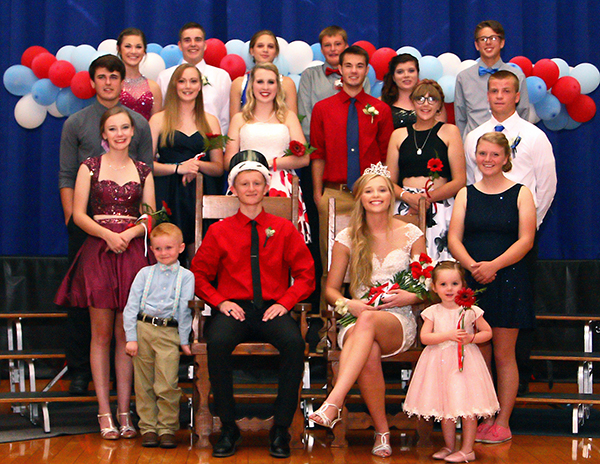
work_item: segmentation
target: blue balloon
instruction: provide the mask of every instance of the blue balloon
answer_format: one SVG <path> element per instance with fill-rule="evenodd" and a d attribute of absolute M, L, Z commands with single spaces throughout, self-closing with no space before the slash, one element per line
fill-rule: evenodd
<path fill-rule="evenodd" d="M 549 129 L 553 131 L 558 131 L 564 129 L 569 121 L 569 116 L 567 111 L 565 105 L 561 104 L 561 109 L 558 115 L 552 119 L 547 120 L 543 120 L 545 126 Z"/>
<path fill-rule="evenodd" d="M 71 62 L 75 68 L 76 72 L 87 71 L 91 62 L 93 61 L 93 58 L 97 51 L 95 48 L 90 45 L 84 44 L 76 47 L 76 49 L 72 52 L 71 57 Z"/>
<path fill-rule="evenodd" d="M 311 48 L 313 52 L 313 60 L 317 60 L 325 62 L 326 61 L 324 56 L 322 52 L 320 43 L 316 43 L 311 45 Z"/>
<path fill-rule="evenodd" d="M 83 100 L 78 98 L 74 95 L 69 87 L 60 90 L 56 99 L 56 106 L 59 112 L 65 116 L 68 116 L 84 108 L 90 104 L 95 98 L 95 96 L 87 100 Z"/>
<path fill-rule="evenodd" d="M 289 65 L 287 60 L 284 56 L 280 55 L 275 58 L 274 63 L 277 67 L 281 75 L 286 76 L 289 74 Z"/>
<path fill-rule="evenodd" d="M 247 47 L 245 50 L 245 44 L 242 40 L 238 39 L 230 39 L 226 44 L 227 54 L 234 54 L 240 56 L 244 58 L 243 53 L 247 53 Z"/>
<path fill-rule="evenodd" d="M 453 103 L 455 96 L 456 76 L 446 75 L 441 77 L 438 81 L 438 83 L 441 87 L 444 93 L 444 99 L 445 103 Z"/>
<path fill-rule="evenodd" d="M 163 48 L 160 44 L 156 43 L 150 43 L 147 45 L 146 52 L 149 53 L 155 53 L 160 55 L 160 54 L 163 49 Z"/>
<path fill-rule="evenodd" d="M 440 79 L 443 75 L 443 66 L 439 59 L 431 55 L 427 55 L 419 59 L 419 65 L 420 69 L 419 78 L 422 79 L 432 79 L 436 81 Z"/>
<path fill-rule="evenodd" d="M 244 59 L 246 65 L 246 69 L 249 70 L 253 68 L 255 64 L 254 58 L 252 56 L 249 52 L 249 41 L 243 44 L 240 52 L 240 56 Z M 279 67 L 278 64 L 277 57 L 275 61 L 274 62 L 275 65 Z"/>
<path fill-rule="evenodd" d="M 371 85 L 371 88 L 377 82 L 376 73 L 374 69 L 371 65 L 368 65 L 368 72 L 367 76 Z"/>
<path fill-rule="evenodd" d="M 581 124 L 580 122 L 574 121 L 569 115 L 568 120 L 568 121 L 564 129 L 567 130 L 573 130 L 579 127 Z"/>
<path fill-rule="evenodd" d="M 545 81 L 539 77 L 535 76 L 531 76 L 526 78 L 527 89 L 530 103 L 535 104 L 539 102 L 546 96 L 547 92 L 547 87 Z"/>
<path fill-rule="evenodd" d="M 37 78 L 31 69 L 23 65 L 13 65 L 6 70 L 3 76 L 3 83 L 8 92 L 17 96 L 23 96 L 31 92 L 32 87 L 37 80 Z"/>
<path fill-rule="evenodd" d="M 381 95 L 381 93 L 383 85 L 383 81 L 376 81 L 371 87 L 371 91 L 370 93 L 372 97 L 379 98 Z"/>
<path fill-rule="evenodd" d="M 166 68 L 178 65 L 181 60 L 183 56 L 182 52 L 177 45 L 171 44 L 166 46 L 161 50 L 160 55 L 163 59 L 165 63 Z"/>
<path fill-rule="evenodd" d="M 553 94 L 547 93 L 541 101 L 534 105 L 536 112 L 540 118 L 544 120 L 549 120 L 557 117 L 561 110 L 561 103 Z"/>
<path fill-rule="evenodd" d="M 287 77 L 290 77 L 294 83 L 296 87 L 296 90 L 298 90 L 301 76 L 298 74 L 291 74 Z"/>
<path fill-rule="evenodd" d="M 522 72 L 522 70 L 520 66 L 515 63 L 509 62 L 507 64 L 512 67 Z"/>
<path fill-rule="evenodd" d="M 37 81 L 32 87 L 31 91 L 34 101 L 40 105 L 45 106 L 51 105 L 55 101 L 60 90 L 60 88 L 54 85 L 49 79 L 45 78 Z"/>

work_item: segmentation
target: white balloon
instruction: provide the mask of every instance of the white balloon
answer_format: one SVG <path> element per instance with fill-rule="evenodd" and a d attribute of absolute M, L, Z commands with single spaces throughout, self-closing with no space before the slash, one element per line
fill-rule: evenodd
<path fill-rule="evenodd" d="M 226 44 L 227 53 L 230 54 L 235 54 L 239 56 L 244 57 L 242 54 L 244 50 L 244 43 L 242 40 L 238 39 L 230 39 Z"/>
<path fill-rule="evenodd" d="M 98 45 L 97 50 L 100 51 L 107 52 L 114 55 L 117 55 L 117 40 L 115 39 L 107 39 L 103 41 Z"/>
<path fill-rule="evenodd" d="M 296 88 L 296 90 L 298 90 L 301 76 L 298 74 L 291 74 L 287 77 L 290 77 L 294 83 Z"/>
<path fill-rule="evenodd" d="M 457 70 L 457 74 L 461 72 L 466 69 L 470 68 L 471 67 L 477 63 L 475 60 L 469 59 L 464 61 L 460 64 L 460 65 Z"/>
<path fill-rule="evenodd" d="M 559 78 L 565 76 L 569 76 L 570 72 L 568 63 L 564 60 L 560 58 L 553 58 L 552 61 L 556 63 L 559 68 Z"/>
<path fill-rule="evenodd" d="M 299 74 L 310 64 L 313 59 L 313 51 L 308 43 L 301 41 L 292 41 L 288 46 L 284 54 L 289 64 L 289 70 L 290 74 Z"/>
<path fill-rule="evenodd" d="M 58 50 L 55 56 L 57 60 L 61 60 L 68 61 L 70 62 L 72 53 L 76 48 L 75 46 L 71 45 L 65 45 Z"/>
<path fill-rule="evenodd" d="M 18 124 L 23 127 L 29 129 L 34 129 L 41 125 L 44 121 L 47 115 L 47 111 L 46 107 L 37 104 L 33 98 L 32 94 L 27 94 L 20 99 L 15 106 L 14 113 L 15 118 Z"/>
<path fill-rule="evenodd" d="M 572 68 L 570 75 L 576 79 L 580 83 L 581 89 L 581 94 L 588 94 L 594 91 L 600 83 L 600 72 L 597 67 L 590 63 L 582 63 Z"/>
<path fill-rule="evenodd" d="M 90 64 L 93 60 L 93 58 L 97 52 L 91 45 L 83 44 L 78 46 L 73 51 L 71 57 L 71 62 L 74 66 L 77 73 L 78 72 L 88 70 Z"/>
<path fill-rule="evenodd" d="M 153 53 L 147 53 L 143 59 L 140 64 L 140 71 L 146 78 L 157 81 L 156 80 L 160 72 L 166 69 L 165 63 L 163 59 L 159 54 Z"/>
<path fill-rule="evenodd" d="M 59 112 L 56 106 L 56 102 L 55 102 L 50 105 L 45 107 L 50 115 L 54 117 L 59 118 L 66 117 L 61 113 Z"/>
<path fill-rule="evenodd" d="M 443 76 L 455 76 L 458 74 L 458 70 L 461 64 L 460 58 L 456 55 L 448 52 L 449 53 L 444 53 L 438 56 L 438 60 L 442 63 L 443 69 Z"/>
<path fill-rule="evenodd" d="M 277 39 L 279 46 L 279 52 L 280 54 L 284 54 L 286 51 L 288 46 L 288 42 L 284 39 L 280 37 L 277 37 Z"/>
<path fill-rule="evenodd" d="M 415 48 L 411 46 L 403 46 L 398 49 L 397 52 L 398 55 L 405 53 L 406 53 L 411 55 L 419 60 L 422 58 L 422 54 Z"/>

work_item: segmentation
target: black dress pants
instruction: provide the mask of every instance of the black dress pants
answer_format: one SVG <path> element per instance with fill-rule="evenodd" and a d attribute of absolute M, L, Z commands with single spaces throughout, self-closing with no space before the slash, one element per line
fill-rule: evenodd
<path fill-rule="evenodd" d="M 278 394 L 274 406 L 274 417 L 276 426 L 290 427 L 298 402 L 298 393 L 303 372 L 305 344 L 297 324 L 288 313 L 266 322 L 261 321 L 265 309 L 257 309 L 250 301 L 236 301 L 245 312 L 245 321 L 240 321 L 213 310 L 213 316 L 209 319 L 206 330 L 209 377 L 211 382 L 216 412 L 223 423 L 232 423 L 236 420 L 233 392 L 232 365 L 232 352 L 238 344 L 249 341 L 258 341 L 271 343 L 280 352 Z M 268 308 L 274 302 L 265 302 L 264 308 Z"/>

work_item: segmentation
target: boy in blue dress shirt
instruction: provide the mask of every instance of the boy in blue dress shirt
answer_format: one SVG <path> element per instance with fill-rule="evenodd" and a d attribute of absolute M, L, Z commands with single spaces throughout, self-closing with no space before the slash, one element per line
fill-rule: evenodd
<path fill-rule="evenodd" d="M 139 425 L 142 436 L 142 447 L 176 448 L 175 433 L 179 428 L 179 408 L 181 392 L 178 386 L 179 345 L 185 355 L 191 355 L 189 343 L 192 319 L 188 304 L 194 295 L 194 274 L 179 265 L 178 257 L 185 249 L 181 230 L 172 223 L 161 223 L 150 233 L 151 249 L 159 263 L 141 269 L 133 282 L 123 316 L 127 344 L 126 351 L 133 359 L 135 378 L 136 408 L 140 418 Z"/>

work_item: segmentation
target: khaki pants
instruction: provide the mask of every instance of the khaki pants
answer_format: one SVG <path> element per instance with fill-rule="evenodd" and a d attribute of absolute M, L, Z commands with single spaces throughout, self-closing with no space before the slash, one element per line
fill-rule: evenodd
<path fill-rule="evenodd" d="M 139 427 L 142 435 L 149 432 L 155 432 L 160 436 L 168 433 L 173 434 L 179 429 L 179 416 L 181 393 L 178 382 L 179 361 L 180 357 L 179 350 L 180 340 L 177 327 L 168 327 L 156 326 L 139 320 L 137 324 L 138 346 L 138 354 L 133 359 L 135 378 L 136 410 L 140 418 Z"/>

